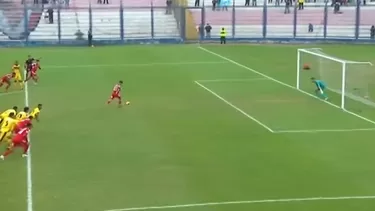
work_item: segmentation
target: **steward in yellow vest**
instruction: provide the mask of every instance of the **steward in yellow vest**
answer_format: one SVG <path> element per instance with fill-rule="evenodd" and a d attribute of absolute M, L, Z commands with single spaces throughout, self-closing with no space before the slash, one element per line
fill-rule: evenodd
<path fill-rule="evenodd" d="M 298 0 L 298 8 L 299 10 L 303 10 L 304 8 L 304 0 Z"/>
<path fill-rule="evenodd" d="M 222 44 L 226 44 L 226 31 L 224 27 L 222 29 L 221 27 L 220 34 L 220 43 Z"/>

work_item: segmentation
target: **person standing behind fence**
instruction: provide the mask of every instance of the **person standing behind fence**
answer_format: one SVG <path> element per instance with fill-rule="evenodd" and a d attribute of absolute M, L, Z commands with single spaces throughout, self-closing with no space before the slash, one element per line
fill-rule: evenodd
<path fill-rule="evenodd" d="M 245 6 L 250 6 L 250 0 L 245 0 Z"/>
<path fill-rule="evenodd" d="M 54 11 L 51 6 L 50 8 L 48 8 L 47 12 L 48 14 L 49 24 L 53 24 L 54 22 L 54 18 L 53 13 L 54 15 Z"/>
<path fill-rule="evenodd" d="M 93 47 L 93 42 L 92 44 L 93 37 L 91 29 L 87 31 L 89 32 L 87 34 L 88 38 L 88 43 L 89 47 Z"/>
<path fill-rule="evenodd" d="M 199 7 L 200 5 L 200 0 L 195 0 L 195 7 Z"/>
<path fill-rule="evenodd" d="M 375 27 L 373 24 L 370 29 L 370 38 L 373 39 L 375 38 Z"/>
<path fill-rule="evenodd" d="M 220 31 L 220 44 L 226 44 L 226 31 L 224 27 L 222 27 Z"/>
<path fill-rule="evenodd" d="M 289 14 L 290 12 L 290 7 L 292 3 L 291 0 L 285 0 L 285 7 L 284 14 Z"/>
<path fill-rule="evenodd" d="M 211 38 L 211 32 L 212 28 L 210 24 L 208 22 L 205 27 L 206 34 L 206 38 Z"/>
<path fill-rule="evenodd" d="M 228 11 L 229 0 L 221 0 L 221 3 L 222 11 L 226 10 L 224 11 Z"/>
<path fill-rule="evenodd" d="M 167 7 L 166 10 L 166 14 L 172 14 L 172 2 L 173 4 L 172 0 L 167 0 L 166 3 Z"/>
<path fill-rule="evenodd" d="M 304 8 L 304 0 L 298 0 L 298 8 L 299 10 L 303 10 Z"/>
<path fill-rule="evenodd" d="M 212 11 L 215 11 L 216 10 L 217 0 L 212 0 Z"/>
<path fill-rule="evenodd" d="M 103 4 L 109 4 L 109 1 L 107 0 L 103 0 Z"/>

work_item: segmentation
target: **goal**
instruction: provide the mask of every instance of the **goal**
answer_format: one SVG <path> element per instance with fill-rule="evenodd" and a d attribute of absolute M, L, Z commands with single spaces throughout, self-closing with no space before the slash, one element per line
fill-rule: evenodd
<path fill-rule="evenodd" d="M 358 110 L 358 106 L 368 106 L 375 107 L 375 95 L 369 90 L 374 90 L 375 86 L 375 74 L 372 62 L 362 62 L 346 60 L 331 56 L 323 52 L 322 49 L 316 48 L 312 48 L 310 49 L 298 49 L 297 56 L 297 79 L 296 88 L 313 94 L 315 88 L 311 80 L 312 77 L 319 79 L 325 82 L 327 87 L 330 102 L 336 104 L 342 108 L 342 109 L 349 110 L 353 109 Z M 304 66 L 308 66 L 310 68 L 304 68 Z"/>

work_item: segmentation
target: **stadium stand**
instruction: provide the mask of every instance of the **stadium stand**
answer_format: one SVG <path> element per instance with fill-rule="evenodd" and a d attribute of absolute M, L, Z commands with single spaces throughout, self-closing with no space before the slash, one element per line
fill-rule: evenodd
<path fill-rule="evenodd" d="M 120 0 L 110 0 L 109 5 L 99 4 L 93 0 L 70 0 L 69 5 L 62 9 L 59 17 L 56 10 L 53 15 L 55 21 L 52 25 L 45 19 L 46 13 L 41 6 L 35 5 L 28 12 L 29 23 L 25 24 L 24 11 L 23 5 L 16 1 L 9 3 L 8 1 L 0 0 L 0 21 L 9 23 L 13 27 L 8 27 L 0 22 L 0 40 L 24 40 L 29 34 L 24 29 L 26 24 L 30 30 L 29 40 L 58 40 L 58 26 L 57 21 L 60 17 L 61 29 L 61 36 L 62 40 L 79 39 L 78 33 L 83 33 L 81 39 L 85 39 L 89 26 L 90 16 L 88 8 L 91 2 L 92 10 L 92 27 L 94 39 L 120 39 L 120 19 L 121 15 L 119 10 Z M 235 38 L 262 37 L 263 29 L 263 7 L 242 7 L 245 1 L 235 0 L 236 6 L 242 6 L 235 9 L 235 16 L 231 8 L 227 11 L 211 11 L 211 0 L 202 0 L 205 6 L 205 23 L 210 23 L 213 28 L 212 36 L 218 35 L 220 27 L 225 27 L 228 32 L 228 37 L 232 36 L 233 15 L 235 17 Z M 124 33 L 125 39 L 140 38 L 151 38 L 152 25 L 151 9 L 144 8 L 151 6 L 150 0 L 123 0 Z M 297 13 L 297 36 L 313 38 L 323 36 L 324 7 L 306 7 Z M 355 32 L 355 26 L 356 12 L 354 7 L 343 7 L 341 7 L 342 14 L 334 14 L 330 7 L 328 12 L 327 33 L 328 37 L 353 37 Z M 267 9 L 267 37 L 293 37 L 293 13 L 284 15 L 284 7 L 275 7 L 273 5 Z M 178 18 L 174 9 L 175 15 L 167 14 L 164 8 L 154 9 L 154 38 L 179 38 Z M 375 25 L 375 7 L 362 6 L 360 14 L 360 26 L 359 37 L 369 38 L 369 29 L 371 25 Z M 202 8 L 191 8 L 185 14 L 187 36 L 194 39 L 199 38 L 195 27 L 201 23 Z M 194 7 L 195 0 L 178 0 L 180 6 Z M 153 6 L 165 7 L 165 0 L 153 0 Z M 308 23 L 314 24 L 314 32 L 308 33 Z M 25 0 L 27 4 L 32 5 L 33 0 Z M 258 5 L 263 5 L 263 0 L 258 0 Z M 322 0 L 317 0 L 320 5 Z M 315 3 L 305 3 L 310 5 Z"/>
<path fill-rule="evenodd" d="M 40 20 L 41 16 L 43 10 L 41 6 L 34 6 L 29 10 L 27 15 L 28 23 L 25 23 L 25 15 L 24 5 L 17 1 L 8 1 L 0 0 L 0 39 L 3 40 L 11 39 L 12 40 L 21 40 L 26 38 L 30 34 L 25 30 L 27 25 L 29 31 L 33 32 L 37 27 Z M 31 0 L 24 0 L 24 3 L 29 4 Z"/>
<path fill-rule="evenodd" d="M 262 37 L 263 27 L 263 7 L 235 8 L 235 37 L 240 38 L 252 36 L 257 38 Z M 324 7 L 305 7 L 304 10 L 298 11 L 297 16 L 297 31 L 296 36 L 313 38 L 314 37 L 323 36 Z M 327 22 L 327 36 L 334 37 L 353 37 L 355 32 L 355 24 L 356 14 L 355 7 L 341 7 L 342 14 L 333 14 L 333 9 L 329 8 Z M 267 37 L 289 37 L 293 36 L 293 28 L 294 14 L 284 14 L 284 6 L 278 7 L 268 7 L 267 12 Z M 205 0 L 204 4 L 208 7 L 205 11 L 205 22 L 210 24 L 213 28 L 211 32 L 212 36 L 218 36 L 220 27 L 226 27 L 228 37 L 232 37 L 232 18 L 233 20 L 232 8 L 227 9 L 229 11 L 215 10 L 208 8 L 212 6 L 211 0 Z M 359 36 L 368 38 L 370 26 L 375 24 L 375 7 L 361 7 Z M 201 24 L 201 11 L 197 9 L 191 9 L 196 25 Z M 314 25 L 314 32 L 309 34 L 308 29 L 309 22 Z M 236 1 L 235 6 L 243 6 L 244 1 Z M 194 7 L 195 0 L 189 0 L 189 6 Z M 258 5 L 262 5 L 263 1 L 258 1 Z"/>
<path fill-rule="evenodd" d="M 96 2 L 92 2 L 92 16 L 93 24 L 92 28 L 94 39 L 120 39 L 120 14 L 119 10 L 120 2 L 119 0 L 111 0 L 109 5 L 97 4 Z M 132 8 L 125 8 L 123 12 L 124 22 L 124 33 L 125 39 L 134 38 L 151 38 L 151 9 L 138 9 L 135 7 L 150 7 L 150 0 L 130 0 L 128 1 L 124 1 L 123 6 L 126 7 L 134 7 Z M 75 0 L 71 2 L 69 9 L 62 9 L 60 14 L 61 22 L 61 35 L 62 39 L 75 39 L 77 38 L 76 34 L 78 30 L 84 34 L 86 34 L 89 29 L 89 18 L 88 2 L 83 0 Z M 164 8 L 154 9 L 154 34 L 155 38 L 172 37 L 179 37 L 178 27 L 173 15 L 167 15 Z M 57 24 L 50 24 L 46 21 L 41 21 L 38 28 L 32 34 L 31 32 L 30 40 L 36 40 L 57 39 L 58 31 Z M 154 6 L 165 6 L 165 0 L 154 1 Z M 57 20 L 59 15 L 55 11 L 54 15 L 54 19 Z"/>

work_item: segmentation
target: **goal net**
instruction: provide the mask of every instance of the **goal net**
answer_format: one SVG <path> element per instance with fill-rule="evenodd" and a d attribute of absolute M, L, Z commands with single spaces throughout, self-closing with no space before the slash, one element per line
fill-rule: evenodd
<path fill-rule="evenodd" d="M 374 88 L 375 71 L 371 62 L 362 62 L 345 60 L 328 55 L 318 48 L 314 48 L 310 49 L 298 49 L 297 58 L 297 89 L 313 94 L 316 89 L 315 85 L 311 81 L 312 77 L 323 81 L 326 85 L 327 94 L 330 102 L 335 104 L 346 110 L 359 111 L 368 106 L 375 107 L 375 94 L 370 91 L 375 89 Z"/>

